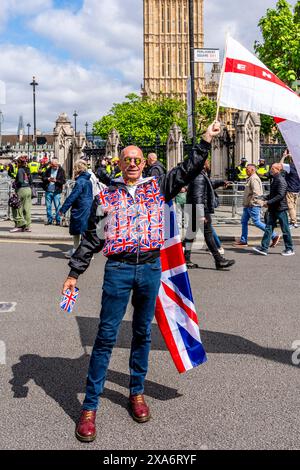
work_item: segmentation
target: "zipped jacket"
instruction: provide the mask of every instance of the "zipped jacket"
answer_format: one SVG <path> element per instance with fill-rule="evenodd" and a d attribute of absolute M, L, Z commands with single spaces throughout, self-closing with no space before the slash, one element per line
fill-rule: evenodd
<path fill-rule="evenodd" d="M 203 140 L 195 147 L 190 158 L 179 164 L 165 175 L 159 177 L 148 178 L 138 181 L 134 199 L 123 182 L 115 180 L 95 197 L 91 212 L 87 231 L 83 234 L 81 243 L 69 263 L 71 270 L 69 276 L 76 278 L 86 270 L 94 253 L 103 250 L 103 254 L 109 258 L 132 264 L 141 264 L 155 260 L 160 254 L 160 249 L 163 245 L 164 239 L 164 226 L 165 204 L 172 200 L 180 191 L 182 187 L 187 186 L 202 170 L 209 151 L 212 146 Z"/>

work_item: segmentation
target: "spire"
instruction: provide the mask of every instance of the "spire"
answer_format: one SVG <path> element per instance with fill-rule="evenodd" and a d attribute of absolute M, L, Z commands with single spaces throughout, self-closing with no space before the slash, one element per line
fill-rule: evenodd
<path fill-rule="evenodd" d="M 19 141 L 22 142 L 23 137 L 25 133 L 24 129 L 24 125 L 23 116 L 21 115 L 20 114 L 18 127 L 17 134 L 19 138 Z"/>

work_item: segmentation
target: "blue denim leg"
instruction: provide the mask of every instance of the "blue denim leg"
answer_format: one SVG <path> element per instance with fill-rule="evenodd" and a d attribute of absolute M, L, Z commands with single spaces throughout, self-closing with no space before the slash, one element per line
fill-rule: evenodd
<path fill-rule="evenodd" d="M 222 248 L 221 247 L 221 243 L 219 238 L 213 226 L 212 228 L 212 232 L 215 243 L 218 249 Z"/>
<path fill-rule="evenodd" d="M 268 212 L 267 221 L 267 222 L 264 235 L 261 243 L 261 247 L 267 252 L 268 251 L 274 228 L 276 225 L 277 217 L 277 213 L 275 212 Z"/>
<path fill-rule="evenodd" d="M 148 369 L 148 360 L 151 343 L 151 323 L 154 316 L 156 301 L 160 285 L 161 277 L 161 262 L 159 257 L 155 262 L 137 266 L 135 284 L 133 292 L 132 302 L 134 309 L 132 327 L 133 334 L 129 364 L 130 372 L 130 394 L 134 395 L 143 393 L 145 377 Z"/>
<path fill-rule="evenodd" d="M 106 262 L 103 284 L 102 303 L 100 315 L 100 320 L 98 332 L 94 345 L 90 361 L 87 379 L 85 399 L 83 405 L 83 409 L 88 410 L 96 410 L 98 406 L 99 396 L 103 392 L 104 384 L 111 354 L 114 345 L 116 341 L 118 330 L 121 322 L 125 314 L 130 294 L 135 282 L 135 274 L 136 266 L 109 260 Z"/>
<path fill-rule="evenodd" d="M 47 216 L 47 220 L 52 223 L 53 218 L 52 215 L 52 202 L 54 197 L 54 193 L 50 191 L 46 191 L 45 193 L 45 197 Z"/>
<path fill-rule="evenodd" d="M 241 220 L 242 228 L 242 234 L 240 240 L 242 242 L 247 243 L 248 239 L 248 223 L 250 218 L 249 209 L 250 208 L 244 208 Z"/>
<path fill-rule="evenodd" d="M 59 212 L 59 211 L 61 207 L 61 193 L 54 192 L 53 201 L 54 201 L 55 213 L 55 218 L 57 223 L 60 223 L 61 217 L 60 219 Z"/>
<path fill-rule="evenodd" d="M 255 207 L 249 208 L 250 216 L 252 221 L 256 227 L 263 231 L 265 231 L 266 227 L 266 224 L 262 222 L 261 217 L 261 207 L 257 207 L 259 206 Z M 275 233 L 274 231 L 271 238 L 274 239 L 277 235 L 276 231 Z"/>
<path fill-rule="evenodd" d="M 277 213 L 277 214 L 281 229 L 282 230 L 285 247 L 286 250 L 293 250 L 293 243 L 291 234 L 289 226 L 287 211 L 281 211 Z"/>

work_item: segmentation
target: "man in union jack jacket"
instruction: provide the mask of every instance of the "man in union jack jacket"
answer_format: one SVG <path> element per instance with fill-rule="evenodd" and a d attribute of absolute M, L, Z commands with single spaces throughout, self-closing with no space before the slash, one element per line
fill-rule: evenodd
<path fill-rule="evenodd" d="M 151 341 L 151 323 L 154 316 L 156 300 L 160 286 L 161 272 L 160 250 L 164 242 L 164 218 L 165 204 L 172 199 L 201 172 L 208 155 L 213 137 L 220 133 L 220 125 L 217 121 L 208 127 L 199 145 L 195 145 L 191 157 L 160 177 L 143 178 L 142 173 L 146 162 L 140 148 L 133 146 L 127 147 L 122 151 L 119 164 L 123 176 L 111 181 L 109 186 L 100 192 L 94 201 L 87 230 L 83 235 L 81 243 L 69 262 L 71 270 L 63 286 L 63 294 L 68 289 L 74 292 L 78 276 L 86 270 L 93 255 L 102 250 L 107 259 L 104 276 L 99 328 L 91 356 L 87 378 L 86 393 L 79 421 L 76 427 L 76 436 L 80 441 L 89 442 L 96 438 L 96 428 L 95 421 L 99 398 L 103 391 L 107 369 L 120 324 L 125 314 L 131 293 L 134 310 L 132 324 L 132 340 L 129 364 L 130 372 L 130 387 L 129 404 L 133 419 L 140 423 L 150 420 L 150 411 L 144 399 L 144 383 L 148 367 L 148 358 Z"/>

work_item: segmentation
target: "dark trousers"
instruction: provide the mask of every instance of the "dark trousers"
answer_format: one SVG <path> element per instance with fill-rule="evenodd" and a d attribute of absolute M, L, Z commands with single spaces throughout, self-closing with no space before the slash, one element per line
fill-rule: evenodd
<path fill-rule="evenodd" d="M 212 222 L 211 215 L 208 213 L 205 214 L 204 231 L 204 238 L 206 243 L 209 250 L 212 254 L 215 260 L 215 261 L 219 261 L 223 259 L 219 252 L 213 234 Z M 190 235 L 187 235 L 185 242 L 187 248 L 190 243 L 190 249 L 193 242 L 196 236 L 197 232 L 196 222 L 195 217 L 191 217 L 189 221 L 190 227 L 188 227 L 187 234 L 191 234 L 193 232 L 195 236 L 191 240 Z M 191 226 L 190 224 L 192 224 L 192 228 Z"/>
<path fill-rule="evenodd" d="M 262 248 L 266 251 L 268 250 L 272 236 L 273 231 L 276 225 L 278 219 L 283 234 L 283 238 L 286 250 L 293 250 L 293 243 L 289 226 L 287 211 L 274 211 L 268 212 L 265 232 L 261 244 Z"/>

